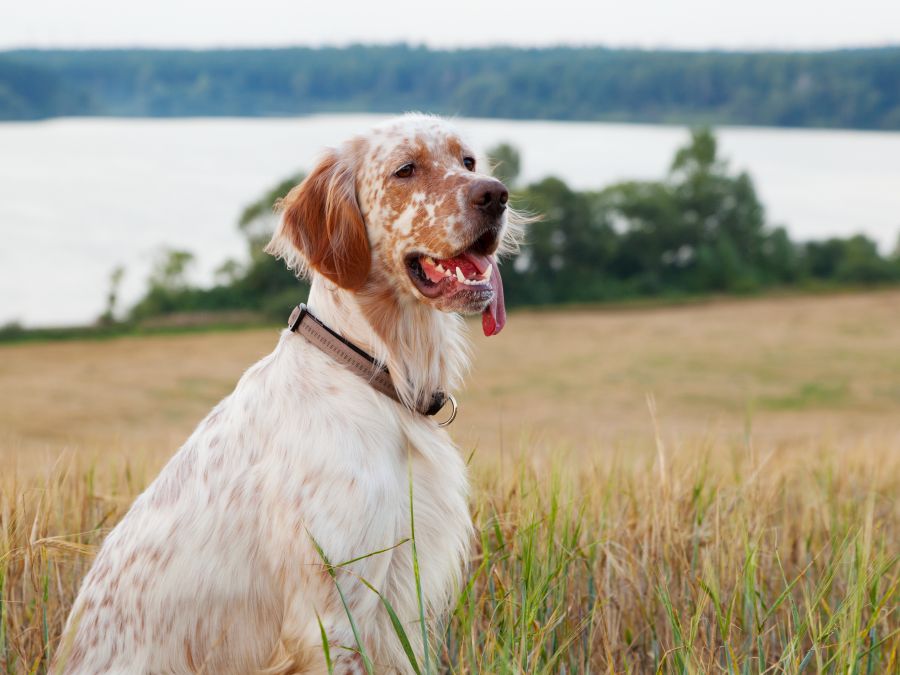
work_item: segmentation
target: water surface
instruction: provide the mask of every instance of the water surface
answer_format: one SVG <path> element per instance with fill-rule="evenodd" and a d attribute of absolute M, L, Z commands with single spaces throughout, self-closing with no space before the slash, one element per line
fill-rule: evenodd
<path fill-rule="evenodd" d="M 370 115 L 328 115 L 294 119 L 66 119 L 0 125 L 0 324 L 14 319 L 31 326 L 92 321 L 102 311 L 110 272 L 118 264 L 127 268 L 122 300 L 126 305 L 140 296 L 155 253 L 164 245 L 190 250 L 197 256 L 194 280 L 208 284 L 214 270 L 228 257 L 243 259 L 247 251 L 235 224 L 243 206 L 284 176 L 300 169 L 308 169 L 317 152 L 384 118 Z M 900 133 L 742 128 L 720 128 L 721 149 L 734 167 L 751 172 L 772 222 L 784 224 L 797 239 L 866 232 L 887 249 L 895 244 L 900 226 Z M 481 149 L 506 139 L 521 148 L 524 181 L 555 174 L 577 188 L 599 188 L 615 180 L 659 178 L 664 174 L 676 148 L 688 138 L 685 128 L 669 126 L 461 119 L 455 122 Z"/>

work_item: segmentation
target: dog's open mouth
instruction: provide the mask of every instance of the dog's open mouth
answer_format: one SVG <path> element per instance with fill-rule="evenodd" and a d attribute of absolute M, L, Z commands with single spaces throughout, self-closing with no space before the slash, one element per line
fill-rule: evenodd
<path fill-rule="evenodd" d="M 505 312 L 502 283 L 495 256 L 478 253 L 471 248 L 447 258 L 440 259 L 418 253 L 408 256 L 406 262 L 408 273 L 418 290 L 426 297 L 432 299 L 440 297 L 457 297 L 468 307 L 483 307 L 482 320 L 484 333 L 489 336 L 499 333 L 505 323 Z"/>

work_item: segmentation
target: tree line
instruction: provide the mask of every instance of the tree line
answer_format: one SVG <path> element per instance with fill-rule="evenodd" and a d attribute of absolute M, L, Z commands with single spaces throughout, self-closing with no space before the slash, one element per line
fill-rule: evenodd
<path fill-rule="evenodd" d="M 805 242 L 794 242 L 783 227 L 770 226 L 749 174 L 733 172 L 720 156 L 715 135 L 708 129 L 693 130 L 687 143 L 676 152 L 667 175 L 658 180 L 621 182 L 596 191 L 576 191 L 553 176 L 529 185 L 517 185 L 520 158 L 517 149 L 503 143 L 490 152 L 497 175 L 512 187 L 514 204 L 540 217 L 528 230 L 526 244 L 515 258 L 505 261 L 503 275 L 508 306 L 551 305 L 722 294 L 752 294 L 774 289 L 821 289 L 900 284 L 900 249 L 882 255 L 874 241 L 862 235 Z M 238 224 L 248 243 L 247 261 L 226 261 L 219 270 L 219 282 L 211 288 L 199 288 L 188 283 L 190 252 L 166 251 L 153 271 L 146 296 L 129 311 L 129 320 L 136 322 L 172 313 L 249 310 L 279 321 L 307 292 L 292 274 L 262 250 L 277 221 L 271 206 L 303 177 L 298 173 L 277 184 L 244 210 Z"/>
<path fill-rule="evenodd" d="M 307 48 L 206 51 L 152 50 L 0 51 L 0 120 L 35 119 L 64 115 L 151 116 L 285 116 L 323 112 L 399 112 L 418 109 L 453 115 L 511 118 L 679 123 L 900 129 L 900 47 L 818 52 L 709 52 L 653 51 L 594 48 L 501 48 L 437 50 L 405 45 L 357 46 L 342 48 Z"/>

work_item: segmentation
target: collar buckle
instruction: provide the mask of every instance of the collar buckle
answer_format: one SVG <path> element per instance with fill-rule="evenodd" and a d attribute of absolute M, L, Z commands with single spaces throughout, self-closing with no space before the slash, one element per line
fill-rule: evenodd
<path fill-rule="evenodd" d="M 309 313 L 305 303 L 301 303 L 295 307 L 290 316 L 288 322 L 288 326 L 291 332 L 296 332 L 305 315 Z"/>

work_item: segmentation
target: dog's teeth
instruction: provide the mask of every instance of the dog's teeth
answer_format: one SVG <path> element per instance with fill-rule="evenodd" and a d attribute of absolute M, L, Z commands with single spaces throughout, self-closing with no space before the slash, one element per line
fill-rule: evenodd
<path fill-rule="evenodd" d="M 493 265 L 491 263 L 482 275 L 482 279 L 486 281 L 490 280 L 492 273 Z"/>
<path fill-rule="evenodd" d="M 445 272 L 445 268 L 439 263 L 437 264 L 436 264 L 435 268 L 438 272 L 443 273 Z"/>
<path fill-rule="evenodd" d="M 457 267 L 456 270 L 456 276 L 459 282 L 461 283 L 465 283 L 466 279 L 464 275 L 459 267 Z"/>

